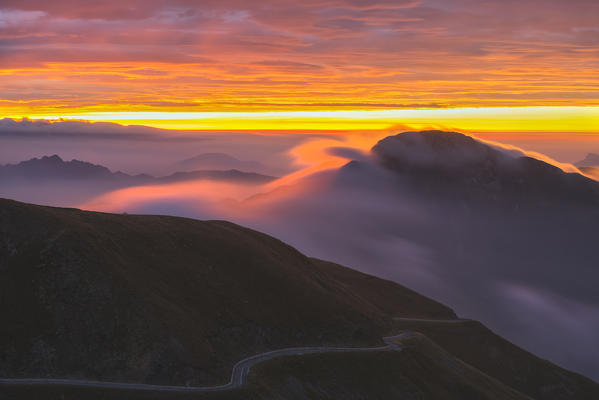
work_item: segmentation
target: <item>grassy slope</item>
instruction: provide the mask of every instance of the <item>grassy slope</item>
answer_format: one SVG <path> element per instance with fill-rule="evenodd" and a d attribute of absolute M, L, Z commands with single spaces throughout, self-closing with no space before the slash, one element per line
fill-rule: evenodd
<path fill-rule="evenodd" d="M 383 352 L 368 354 L 344 354 L 316 355 L 302 358 L 292 357 L 263 364 L 257 371 L 253 382 L 255 386 L 274 398 L 280 398 L 299 400 L 340 398 L 349 400 L 356 399 L 439 399 L 454 400 L 482 399 L 530 400 L 530 398 L 486 375 L 457 359 L 423 336 L 418 335 L 402 340 L 403 350 L 399 352 Z"/>
<path fill-rule="evenodd" d="M 235 391 L 202 395 L 160 394 L 89 389 L 33 388 L 0 388 L 0 399 L 66 398 L 107 399 L 152 399 L 207 398 L 224 399 L 301 398 L 337 398 L 340 392 L 348 398 L 375 398 L 412 397 L 424 399 L 525 398 L 523 393 L 537 399 L 599 399 L 598 384 L 533 356 L 497 336 L 478 323 L 442 324 L 391 322 L 391 317 L 454 318 L 452 310 L 401 286 L 327 262 L 306 257 L 274 238 L 227 222 L 194 220 L 159 216 L 112 215 L 29 205 L 0 199 L 0 312 L 5 323 L 0 324 L 0 376 L 42 377 L 49 376 L 160 383 L 191 384 L 221 382 L 227 379 L 232 364 L 242 357 L 272 348 L 313 344 L 380 344 L 380 336 L 395 330 L 421 331 L 452 355 L 420 336 L 401 352 L 316 355 L 276 359 L 253 368 L 249 386 Z"/>
<path fill-rule="evenodd" d="M 146 400 L 221 399 L 281 399 L 296 400 L 341 399 L 347 400 L 370 399 L 471 400 L 530 400 L 530 398 L 512 389 L 455 358 L 423 336 L 416 336 L 403 341 L 404 349 L 400 352 L 354 353 L 340 353 L 285 357 L 260 364 L 253 369 L 249 384 L 245 388 L 225 393 L 194 394 L 157 394 L 119 391 L 58 388 L 21 390 L 11 388 L 4 391 L 5 399 L 32 399 L 42 395 L 45 399 L 82 398 L 89 400 L 110 399 Z"/>
<path fill-rule="evenodd" d="M 0 375 L 16 377 L 64 377 L 175 384 L 207 384 L 225 382 L 233 364 L 241 358 L 270 349 L 315 344 L 378 344 L 391 327 L 389 311 L 407 310 L 404 304 L 409 304 L 410 316 L 454 316 L 450 309 L 400 286 L 337 266 L 307 258 L 289 246 L 269 236 L 223 221 L 202 221 L 162 216 L 115 215 L 37 206 L 2 200 L 0 206 L 0 313 L 5 320 L 0 326 Z M 373 301 L 356 289 L 366 279 L 370 291 L 385 293 Z"/>
<path fill-rule="evenodd" d="M 419 322 L 407 322 L 403 321 L 398 323 L 397 329 L 402 329 L 421 332 L 458 358 L 509 386 L 538 400 L 551 399 L 576 399 L 583 400 L 599 398 L 599 385 L 588 378 L 564 369 L 548 361 L 541 359 L 509 342 L 495 334 L 479 322 L 471 321 L 458 324 L 434 324 Z"/>

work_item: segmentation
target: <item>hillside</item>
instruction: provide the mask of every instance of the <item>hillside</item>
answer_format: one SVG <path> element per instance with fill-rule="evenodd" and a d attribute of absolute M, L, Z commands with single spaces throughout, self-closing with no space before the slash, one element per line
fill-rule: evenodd
<path fill-rule="evenodd" d="M 4 346 L 0 363 L 0 375 L 13 377 L 38 376 L 82 377 L 123 381 L 182 384 L 224 382 L 237 359 L 270 349 L 311 344 L 378 344 L 390 327 L 390 313 L 401 313 L 413 316 L 454 317 L 452 310 L 398 285 L 311 260 L 285 244 L 263 234 L 223 221 L 200 221 L 162 216 L 113 215 L 28 205 L 2 199 L 0 210 L 0 286 L 2 314 L 7 322 L 0 327 L 0 341 Z M 372 300 L 351 289 L 363 280 L 385 296 Z"/>
<path fill-rule="evenodd" d="M 531 398 L 464 363 L 421 335 L 415 334 L 401 341 L 402 352 L 393 352 L 320 354 L 286 357 L 259 364 L 253 371 L 248 385 L 240 389 L 225 393 L 184 394 L 180 393 L 150 393 L 104 389 L 85 390 L 66 387 L 6 388 L 4 392 L 7 399 L 11 396 L 31 399 L 41 397 L 48 399 L 72 398 L 126 400 L 158 399 L 165 400 L 215 400 L 219 399 L 238 400 L 280 399 L 297 400 L 343 399 L 350 400 L 377 399 L 463 400 L 531 400 Z M 4 399 L 0 389 L 0 399 Z"/>
<path fill-rule="evenodd" d="M 310 346 L 381 346 L 383 336 L 407 330 L 395 318 L 455 320 L 453 310 L 401 286 L 331 263 L 306 257 L 288 245 L 269 236 L 225 221 L 200 221 L 166 216 L 116 215 L 31 205 L 0 199 L 0 312 L 4 319 L 0 327 L 0 378 L 48 377 L 177 385 L 214 385 L 226 382 L 234 364 L 244 357 L 279 348 Z M 458 355 L 453 342 L 437 337 L 446 324 L 420 329 L 439 344 L 423 338 L 402 345 L 402 351 L 300 355 L 277 358 L 257 365 L 250 375 L 249 384 L 233 391 L 192 395 L 106 389 L 0 386 L 0 399 L 83 397 L 88 398 L 219 398 L 292 399 L 333 398 L 342 390 L 354 393 L 349 398 L 409 396 L 425 399 L 447 398 L 524 399 L 532 393 L 545 393 L 537 399 L 577 399 L 597 393 L 598 384 L 521 351 L 500 353 L 499 365 L 525 362 L 528 368 L 517 370 L 517 377 L 478 361 L 492 350 L 485 341 L 472 340 L 468 353 Z M 538 368 L 548 364 L 556 374 L 538 374 Z M 555 384 L 566 391 L 542 390 Z M 517 388 L 518 380 L 526 380 L 530 384 Z"/>
<path fill-rule="evenodd" d="M 468 320 L 458 323 L 433 323 L 421 321 L 404 321 L 397 321 L 397 329 L 420 332 L 454 357 L 475 368 L 482 373 L 493 377 L 507 386 L 538 400 L 549 399 L 577 399 L 584 400 L 594 398 L 599 398 L 599 385 L 587 378 L 563 369 L 518 347 L 494 333 L 479 322 Z M 563 345 L 567 347 L 571 340 L 565 337 Z"/>

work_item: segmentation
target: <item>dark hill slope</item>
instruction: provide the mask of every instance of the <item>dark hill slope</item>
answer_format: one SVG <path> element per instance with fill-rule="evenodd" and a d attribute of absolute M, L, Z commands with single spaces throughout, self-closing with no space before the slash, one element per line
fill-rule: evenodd
<path fill-rule="evenodd" d="M 459 323 L 433 323 L 421 321 L 404 321 L 398 321 L 398 329 L 420 332 L 457 358 L 467 363 L 481 372 L 496 379 L 506 385 L 537 400 L 562 399 L 572 399 L 583 400 L 599 398 L 599 386 L 590 379 L 559 367 L 551 362 L 540 358 L 513 344 L 494 333 L 477 321 L 465 320 Z M 571 338 L 564 337 L 563 345 L 566 349 L 571 342 Z"/>
<path fill-rule="evenodd" d="M 116 215 L 30 205 L 0 199 L 0 316 L 0 375 L 4 377 L 60 377 L 175 384 L 207 384 L 225 381 L 234 363 L 243 357 L 270 349 L 315 344 L 379 344 L 382 336 L 390 330 L 392 315 L 451 318 L 455 315 L 450 309 L 400 286 L 337 266 L 307 258 L 289 246 L 269 236 L 223 221 L 202 221 L 162 216 Z"/>
<path fill-rule="evenodd" d="M 531 398 L 482 373 L 449 354 L 437 345 L 421 335 L 416 334 L 401 341 L 402 352 L 346 353 L 316 354 L 278 358 L 257 365 L 252 370 L 247 386 L 233 391 L 195 394 L 175 393 L 156 393 L 103 389 L 86 389 L 67 387 L 38 387 L 26 388 L 12 387 L 0 388 L 0 399 L 33 399 L 42 398 L 50 400 L 65 398 L 84 398 L 88 400 L 110 399 L 115 400 L 140 400 L 144 399 L 165 400 L 264 400 L 269 399 L 292 400 L 325 400 L 334 399 L 353 400 L 376 399 L 461 400 L 531 400 Z"/>
<path fill-rule="evenodd" d="M 367 399 L 486 400 L 498 399 L 507 400 L 531 400 L 533 399 L 505 385 L 456 358 L 422 335 L 416 334 L 401 341 L 403 349 L 401 352 L 381 352 L 377 353 L 316 355 L 276 360 L 258 367 L 254 381 L 255 391 L 269 387 L 280 398 L 299 400 L 334 399 L 354 400 Z"/>

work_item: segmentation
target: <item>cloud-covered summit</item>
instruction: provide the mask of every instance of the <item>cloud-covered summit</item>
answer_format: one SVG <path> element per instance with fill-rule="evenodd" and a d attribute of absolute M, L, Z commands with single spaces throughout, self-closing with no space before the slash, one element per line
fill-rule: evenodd
<path fill-rule="evenodd" d="M 578 173 L 567 172 L 522 150 L 504 149 L 459 133 L 430 131 L 403 133 L 383 139 L 374 147 L 370 156 L 351 161 L 340 169 L 312 175 L 292 187 L 251 199 L 254 207 L 242 222 L 278 236 L 309 253 L 321 258 L 328 258 L 407 285 L 456 307 L 458 314 L 483 320 L 498 332 L 530 350 L 595 378 L 599 377 L 599 351 L 594 334 L 599 327 L 599 299 L 594 283 L 598 277 L 599 253 L 590 239 L 596 236 L 599 223 L 599 183 Z M 564 348 L 560 344 L 564 337 L 577 337 L 577 342 Z"/>
<path fill-rule="evenodd" d="M 595 185 L 586 185 L 585 181 L 594 177 L 572 165 L 558 162 L 542 154 L 483 140 L 457 132 L 431 131 L 405 132 L 382 139 L 373 147 L 371 152 L 376 163 L 404 175 L 425 179 L 469 182 L 475 185 L 486 185 L 486 189 L 508 189 L 514 192 L 524 189 L 527 193 L 538 192 L 550 192 L 554 195 L 560 197 L 566 192 L 571 196 L 587 199 L 594 196 L 587 190 Z"/>
<path fill-rule="evenodd" d="M 518 156 L 515 152 L 497 148 L 481 142 L 469 136 L 456 132 L 430 131 L 406 132 L 385 138 L 377 143 L 372 149 L 372 153 L 378 157 L 384 164 L 395 169 L 404 171 L 429 170 L 437 169 L 448 171 L 467 168 L 474 168 L 506 160 Z"/>

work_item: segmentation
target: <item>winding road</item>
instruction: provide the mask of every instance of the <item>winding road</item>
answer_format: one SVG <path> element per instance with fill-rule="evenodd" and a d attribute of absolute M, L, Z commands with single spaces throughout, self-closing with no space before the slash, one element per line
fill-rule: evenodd
<path fill-rule="evenodd" d="M 312 354 L 319 353 L 350 352 L 400 351 L 401 347 L 393 341 L 403 337 L 408 333 L 382 338 L 387 345 L 376 347 L 306 347 L 286 348 L 262 353 L 243 359 L 234 365 L 230 380 L 227 384 L 215 386 L 192 387 L 182 386 L 171 386 L 144 384 L 91 381 L 85 380 L 53 379 L 0 379 L 0 385 L 39 386 L 49 385 L 58 386 L 103 388 L 151 391 L 186 392 L 207 392 L 231 390 L 242 386 L 246 383 L 251 368 L 255 365 L 264 361 L 283 356 Z"/>
<path fill-rule="evenodd" d="M 395 336 L 384 337 L 385 346 L 373 347 L 298 347 L 275 350 L 248 357 L 236 363 L 233 367 L 229 382 L 223 385 L 194 387 L 188 386 L 176 386 L 110 382 L 62 379 L 14 379 L 8 378 L 0 379 L 0 385 L 37 386 L 51 385 L 56 386 L 83 387 L 151 391 L 184 392 L 204 392 L 223 391 L 238 388 L 247 383 L 250 370 L 254 365 L 277 357 L 321 353 L 352 352 L 401 351 L 401 346 L 394 341 L 410 336 L 412 332 L 404 332 Z M 472 321 L 468 319 L 425 319 L 394 317 L 393 320 L 411 322 L 440 323 L 460 323 Z"/>

